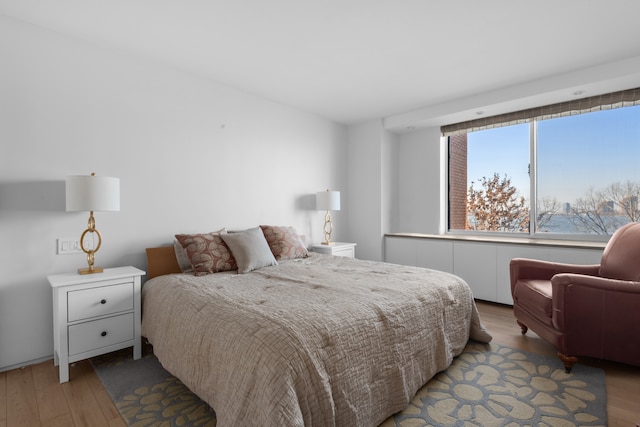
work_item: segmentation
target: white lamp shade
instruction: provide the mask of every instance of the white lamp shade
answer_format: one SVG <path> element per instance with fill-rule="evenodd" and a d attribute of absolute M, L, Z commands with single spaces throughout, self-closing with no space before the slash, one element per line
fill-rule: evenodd
<path fill-rule="evenodd" d="M 325 191 L 316 193 L 316 210 L 339 211 L 340 209 L 340 191 L 330 191 L 329 190 Z"/>
<path fill-rule="evenodd" d="M 93 175 L 91 176 L 70 176 L 66 178 L 66 211 L 120 211 L 120 178 L 97 176 Z"/>

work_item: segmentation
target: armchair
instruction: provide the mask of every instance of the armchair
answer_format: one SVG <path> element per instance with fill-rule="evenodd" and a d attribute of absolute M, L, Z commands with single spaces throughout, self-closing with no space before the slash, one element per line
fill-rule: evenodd
<path fill-rule="evenodd" d="M 520 258 L 512 259 L 510 263 L 510 282 L 514 305 L 514 315 L 524 334 L 530 329 L 556 348 L 568 373 L 579 356 L 610 360 L 640 366 L 640 223 L 634 222 L 621 227 L 612 236 L 604 250 L 600 264 L 592 265 L 575 265 Z"/>

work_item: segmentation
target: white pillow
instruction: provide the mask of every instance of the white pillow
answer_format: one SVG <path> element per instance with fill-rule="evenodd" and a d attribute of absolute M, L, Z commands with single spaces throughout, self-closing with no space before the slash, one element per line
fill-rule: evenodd
<path fill-rule="evenodd" d="M 230 233 L 222 233 L 220 236 L 231 251 L 235 259 L 238 266 L 238 273 L 247 273 L 258 268 L 276 265 L 278 264 L 270 248 L 260 227 L 245 230 L 245 231 Z"/>

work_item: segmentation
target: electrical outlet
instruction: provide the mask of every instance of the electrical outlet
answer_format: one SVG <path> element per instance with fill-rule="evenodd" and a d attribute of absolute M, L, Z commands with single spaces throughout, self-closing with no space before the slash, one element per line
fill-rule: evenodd
<path fill-rule="evenodd" d="M 81 253 L 83 252 L 80 246 L 79 238 L 57 238 L 57 254 L 70 254 Z"/>

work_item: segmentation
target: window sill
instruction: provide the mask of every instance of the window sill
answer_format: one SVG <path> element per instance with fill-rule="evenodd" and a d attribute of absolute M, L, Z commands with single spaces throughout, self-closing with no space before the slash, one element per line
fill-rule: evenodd
<path fill-rule="evenodd" d="M 441 235 L 414 233 L 386 233 L 385 237 L 399 237 L 458 241 L 479 242 L 505 244 L 516 244 L 532 246 L 543 246 L 588 249 L 604 249 L 608 242 L 580 241 L 567 240 L 520 238 L 491 236 L 463 235 L 453 235 L 451 234 Z"/>

